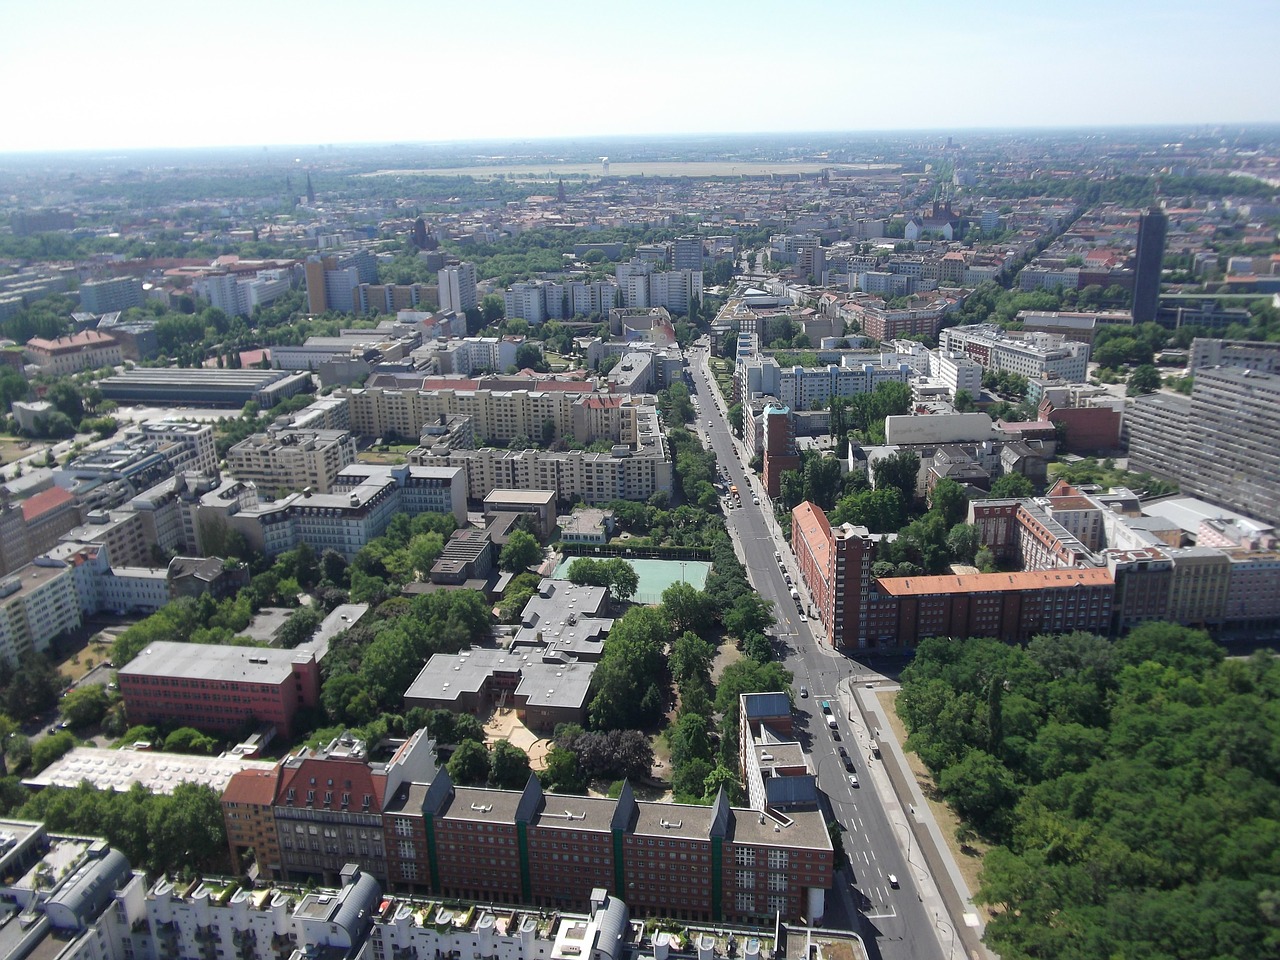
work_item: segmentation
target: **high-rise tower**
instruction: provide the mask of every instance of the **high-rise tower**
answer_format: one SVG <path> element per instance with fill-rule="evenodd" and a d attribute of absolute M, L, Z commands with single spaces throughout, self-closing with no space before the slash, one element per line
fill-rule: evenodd
<path fill-rule="evenodd" d="M 1158 306 L 1166 238 L 1167 219 L 1161 208 L 1153 207 L 1140 217 L 1135 259 L 1133 314 L 1136 324 L 1155 320 Z"/>

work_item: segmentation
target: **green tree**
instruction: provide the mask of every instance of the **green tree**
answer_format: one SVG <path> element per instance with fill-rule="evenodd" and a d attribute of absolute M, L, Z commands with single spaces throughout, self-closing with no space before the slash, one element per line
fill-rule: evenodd
<path fill-rule="evenodd" d="M 560 793 L 580 794 L 586 790 L 588 782 L 580 767 L 576 754 L 559 746 L 553 746 L 546 755 L 543 776 L 544 787 L 549 790 Z"/>
<path fill-rule="evenodd" d="M 468 786 L 484 786 L 488 780 L 490 769 L 490 757 L 489 752 L 482 743 L 467 739 L 456 749 L 446 765 L 450 776 L 456 784 Z"/>
<path fill-rule="evenodd" d="M 518 369 L 531 369 L 537 372 L 547 372 L 551 369 L 544 358 L 541 346 L 534 342 L 526 341 L 517 348 L 515 362 Z"/>
<path fill-rule="evenodd" d="M 624 603 L 630 600 L 638 590 L 639 582 L 638 575 L 633 566 L 625 560 L 620 558 L 614 558 L 603 562 L 605 566 L 607 581 L 611 597 L 615 602 Z"/>
<path fill-rule="evenodd" d="M 678 683 L 697 678 L 709 678 L 711 666 L 715 656 L 716 648 L 693 632 L 685 632 L 672 643 L 669 665 L 673 677 Z"/>
<path fill-rule="evenodd" d="M 164 741 L 164 750 L 168 752 L 211 755 L 218 751 L 219 745 L 217 740 L 191 727 L 180 727 L 168 735 Z"/>
<path fill-rule="evenodd" d="M 503 547 L 500 556 L 499 565 L 504 570 L 515 573 L 522 572 L 542 559 L 542 549 L 536 538 L 521 529 L 510 533 L 507 544 Z"/>
<path fill-rule="evenodd" d="M 1161 387 L 1161 376 L 1157 368 L 1150 364 L 1143 364 L 1134 369 L 1129 376 L 1126 391 L 1127 396 L 1138 396 L 1153 393 Z"/>
<path fill-rule="evenodd" d="M 954 398 L 953 405 L 956 412 L 973 412 L 976 408 L 976 404 L 975 399 L 968 390 L 957 390 Z"/>
<path fill-rule="evenodd" d="M 945 525 L 949 529 L 963 522 L 967 516 L 969 504 L 968 496 L 963 486 L 950 478 L 943 478 L 937 482 L 930 494 L 931 508 L 941 514 Z"/>
<path fill-rule="evenodd" d="M 1025 499 L 1034 495 L 1034 488 L 1030 480 L 1019 474 L 1009 473 L 998 478 L 992 483 L 988 499 Z"/>
<path fill-rule="evenodd" d="M 741 403 L 735 403 L 727 409 L 728 420 L 735 435 L 742 438 L 744 423 L 744 411 Z"/>
<path fill-rule="evenodd" d="M 62 713 L 68 723 L 74 728 L 79 730 L 101 722 L 109 705 L 108 697 L 105 689 L 99 684 L 90 683 L 69 692 L 62 702 Z"/>
<path fill-rule="evenodd" d="M 713 619 L 713 613 L 708 608 L 705 595 L 688 583 L 681 581 L 670 585 L 662 594 L 662 608 L 673 633 L 683 633 L 687 631 L 701 632 L 707 628 Z"/>
<path fill-rule="evenodd" d="M 484 326 L 489 326 L 498 322 L 505 317 L 505 301 L 501 296 L 494 294 L 488 294 L 482 300 L 480 306 L 481 316 Z"/>
<path fill-rule="evenodd" d="M 505 740 L 500 740 L 495 743 L 491 754 L 489 780 L 491 786 L 501 789 L 522 789 L 528 781 L 530 774 L 530 761 L 525 751 Z"/>
<path fill-rule="evenodd" d="M 948 531 L 946 543 L 947 549 L 954 561 L 958 563 L 973 564 L 980 545 L 978 527 L 969 524 L 959 523 L 954 526 Z"/>
<path fill-rule="evenodd" d="M 75 745 L 75 738 L 69 733 L 65 731 L 49 735 L 34 744 L 31 754 L 31 768 L 33 773 L 38 773 L 55 760 L 72 749 Z"/>
<path fill-rule="evenodd" d="M 872 469 L 875 488 L 890 487 L 897 489 L 901 495 L 903 503 L 910 504 L 915 501 L 920 462 L 918 455 L 910 449 L 902 449 L 888 456 L 875 461 Z"/>
<path fill-rule="evenodd" d="M 320 625 L 323 618 L 321 614 L 311 606 L 302 606 L 291 613 L 288 619 L 281 628 L 277 639 L 281 647 L 285 649 L 292 649 L 311 639 Z"/>

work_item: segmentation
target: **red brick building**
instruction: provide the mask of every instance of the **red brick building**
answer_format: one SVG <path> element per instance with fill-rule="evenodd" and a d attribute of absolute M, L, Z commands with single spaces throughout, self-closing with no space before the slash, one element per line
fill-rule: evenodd
<path fill-rule="evenodd" d="M 826 633 L 834 646 L 861 649 L 880 647 L 914 648 L 922 636 L 991 636 L 1018 643 L 1037 633 L 1083 630 L 1110 634 L 1115 583 L 1106 568 L 1075 569 L 1069 565 L 1075 539 L 1064 530 L 1060 539 L 1029 509 L 1024 510 L 1020 501 L 974 501 L 970 518 L 979 528 L 981 542 L 1010 557 L 1045 556 L 1054 569 L 973 575 L 872 578 L 871 571 L 882 536 L 848 525 L 833 529 L 820 509 L 807 501 L 793 510 L 792 543 L 800 570 L 813 596 Z"/>
<path fill-rule="evenodd" d="M 819 921 L 825 910 L 825 892 L 832 886 L 835 857 L 820 810 L 788 810 L 785 816 L 766 810 L 731 808 L 724 794 L 711 806 L 640 802 L 626 785 L 617 800 L 545 793 L 532 775 L 522 791 L 457 786 L 429 757 L 435 747 L 420 730 L 386 763 L 370 762 L 361 742 L 344 736 L 320 752 L 305 751 L 281 762 L 271 811 L 278 840 L 278 862 L 259 865 L 272 875 L 294 880 L 311 877 L 326 882 L 347 862 L 355 862 L 393 891 L 566 910 L 590 903 L 591 890 L 602 887 L 623 898 L 635 914 L 704 922 L 729 921 L 763 925 L 780 911 L 784 919 Z M 236 781 L 224 799 L 224 814 L 239 839 L 232 852 L 242 855 L 252 837 L 269 832 L 263 827 L 245 828 L 246 804 L 261 816 L 264 790 Z"/>
<path fill-rule="evenodd" d="M 766 407 L 763 416 L 763 479 L 766 491 L 771 498 L 778 498 L 780 491 L 780 478 L 783 471 L 798 469 L 801 463 L 795 440 L 794 417 L 788 407 L 771 405 Z"/>
<path fill-rule="evenodd" d="M 280 857 L 273 807 L 280 771 L 279 767 L 269 771 L 253 769 L 241 771 L 233 775 L 222 795 L 221 802 L 233 869 L 238 873 L 246 857 L 252 852 L 255 860 L 261 864 L 278 865 Z"/>
<path fill-rule="evenodd" d="M 165 642 L 152 643 L 117 673 L 129 724 L 175 723 L 203 730 L 234 732 L 248 722 L 272 723 L 285 738 L 291 736 L 294 717 L 299 709 L 319 705 L 320 671 L 314 651 Z"/>
<path fill-rule="evenodd" d="M 1103 634 L 1110 633 L 1114 583 L 1107 569 L 1066 569 L 1005 573 L 887 578 L 875 582 L 875 590 L 893 603 L 897 612 L 896 640 L 899 646 L 914 647 L 922 637 L 941 636 L 959 637 L 988 636 L 1012 642 L 1024 642 L 1039 633 L 1063 633 L 1077 630 Z"/>

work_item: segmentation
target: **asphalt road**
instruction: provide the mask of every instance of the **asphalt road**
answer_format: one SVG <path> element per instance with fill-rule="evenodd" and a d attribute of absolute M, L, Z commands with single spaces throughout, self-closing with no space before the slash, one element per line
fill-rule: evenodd
<path fill-rule="evenodd" d="M 783 574 L 790 573 L 809 608 L 793 557 L 768 513 L 772 509 L 763 498 L 759 506 L 752 503 L 752 494 L 764 492 L 745 469 L 717 393 L 707 382 L 706 351 L 695 351 L 690 364 L 699 403 L 698 429 L 743 495 L 743 506 L 726 512 L 727 524 L 740 543 L 750 581 L 763 598 L 773 603 L 785 665 L 795 676 L 798 738 L 811 755 L 820 787 L 829 799 L 832 813 L 845 826 L 844 843 L 849 862 L 838 874 L 828 897 L 824 926 L 844 927 L 861 933 L 872 956 L 900 960 L 943 957 L 933 916 L 925 909 L 916 882 L 926 869 L 918 850 L 908 859 L 896 840 L 890 816 L 906 817 L 899 807 L 887 811 L 873 785 L 869 765 L 881 763 L 868 755 L 866 730 L 859 732 L 837 694 L 837 684 L 850 678 L 873 683 L 881 677 L 871 668 L 820 645 L 813 632 L 821 626 L 801 619 Z M 847 750 L 860 786 L 852 787 L 839 748 Z M 829 700 L 838 727 L 831 731 L 820 704 Z M 887 878 L 892 873 L 900 885 L 893 889 Z M 775 559 L 775 551 L 782 554 L 785 572 Z M 801 686 L 807 689 L 808 697 L 799 697 Z"/>

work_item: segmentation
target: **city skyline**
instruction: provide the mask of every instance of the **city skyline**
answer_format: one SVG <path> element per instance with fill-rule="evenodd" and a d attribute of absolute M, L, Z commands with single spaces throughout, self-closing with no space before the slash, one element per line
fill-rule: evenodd
<path fill-rule="evenodd" d="M 1184 125 L 1253 125 L 1280 121 L 1270 94 L 1277 76 L 1267 45 L 1280 9 L 1261 0 L 1237 4 L 1233 18 L 1208 18 L 1191 2 L 1136 2 L 1121 8 L 1090 0 L 1065 11 L 1045 11 L 997 0 L 963 23 L 937 0 L 884 7 L 826 4 L 784 21 L 777 7 L 754 1 L 692 8 L 661 0 L 636 13 L 571 2 L 557 5 L 555 17 L 506 0 L 490 4 L 482 19 L 471 8 L 423 8 L 393 0 L 355 11 L 332 2 L 254 6 L 238 0 L 219 6 L 216 16 L 142 0 L 121 17 L 119 8 L 64 0 L 11 12 L 0 44 L 0 84 L 19 92 L 0 140 L 0 153 L 392 142 L 402 143 L 771 132 L 945 130 Z M 362 43 L 393 25 L 404 50 Z M 1207 79 L 1230 76 L 1231 87 Z"/>

